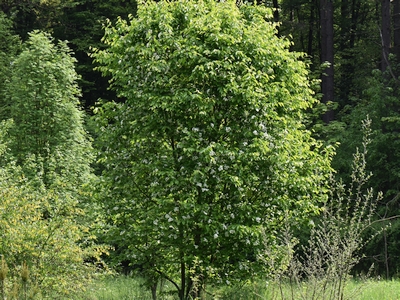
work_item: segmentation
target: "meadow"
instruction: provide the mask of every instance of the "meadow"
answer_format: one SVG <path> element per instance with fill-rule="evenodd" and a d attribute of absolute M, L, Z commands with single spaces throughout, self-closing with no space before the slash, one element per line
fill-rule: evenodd
<path fill-rule="evenodd" d="M 280 285 L 259 281 L 256 283 L 248 284 L 238 287 L 229 287 L 213 288 L 207 296 L 203 300 L 284 300 L 288 299 L 303 300 L 309 299 L 301 295 L 308 288 L 305 284 L 302 291 L 297 290 L 292 292 L 288 284 Z M 140 278 L 136 278 L 125 276 L 109 277 L 98 280 L 87 290 L 85 294 L 73 300 L 152 300 L 151 292 L 144 287 Z M 350 281 L 346 286 L 344 299 L 359 300 L 396 300 L 400 299 L 400 280 L 386 280 L 370 279 L 366 281 Z M 173 300 L 178 299 L 170 293 L 174 292 L 171 287 L 166 284 L 162 289 L 158 299 L 163 300 Z"/>

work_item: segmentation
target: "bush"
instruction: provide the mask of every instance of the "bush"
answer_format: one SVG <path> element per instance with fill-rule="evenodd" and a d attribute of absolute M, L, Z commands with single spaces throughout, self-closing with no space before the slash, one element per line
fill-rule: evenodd
<path fill-rule="evenodd" d="M 8 122 L 3 122 L 0 131 L 0 158 L 3 164 L 0 168 L 0 253 L 3 266 L 7 265 L 8 272 L 2 273 L 3 292 L 9 298 L 16 297 L 25 289 L 29 288 L 32 297 L 43 298 L 50 295 L 53 299 L 61 295 L 66 295 L 84 289 L 94 273 L 95 265 L 87 261 L 99 261 L 99 257 L 103 250 L 101 246 L 95 246 L 88 227 L 85 223 L 85 212 L 78 206 L 78 202 L 68 196 L 68 193 L 60 193 L 62 186 L 59 182 L 59 188 L 51 189 L 45 187 L 41 181 L 40 176 L 33 180 L 28 180 L 19 167 L 8 158 L 6 153 L 7 147 L 2 141 Z M 22 277 L 26 280 L 21 282 Z"/>
<path fill-rule="evenodd" d="M 288 256 L 292 256 L 288 268 L 277 272 L 276 277 L 281 285 L 291 284 L 291 294 L 285 296 L 281 293 L 282 299 L 345 299 L 344 293 L 345 287 L 350 281 L 352 270 L 362 257 L 360 251 L 380 230 L 375 231 L 372 235 L 368 236 L 364 232 L 373 225 L 378 202 L 382 197 L 381 192 L 375 197 L 372 189 L 365 186 L 372 175 L 366 171 L 366 161 L 367 147 L 370 142 L 370 120 L 363 121 L 364 134 L 363 151 L 357 151 L 354 155 L 351 179 L 351 184 L 347 187 L 340 181 L 332 179 L 330 199 L 322 206 L 321 214 L 311 229 L 310 235 L 306 244 L 298 248 L 296 253 L 293 252 L 293 240 L 290 234 L 284 235 L 283 244 L 287 244 Z"/>

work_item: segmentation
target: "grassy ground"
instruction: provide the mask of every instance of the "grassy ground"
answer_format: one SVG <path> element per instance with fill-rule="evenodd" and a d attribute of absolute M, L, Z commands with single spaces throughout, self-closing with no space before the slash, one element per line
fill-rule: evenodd
<path fill-rule="evenodd" d="M 115 278 L 111 277 L 99 280 L 89 288 L 85 294 L 75 299 L 76 300 L 129 300 L 133 299 L 138 300 L 151 300 L 151 292 L 142 286 L 140 279 L 133 278 L 124 276 L 120 276 Z"/>
<path fill-rule="evenodd" d="M 92 286 L 88 290 L 85 294 L 73 300 L 151 300 L 151 293 L 142 286 L 139 279 L 121 276 L 116 278 L 106 278 L 98 281 Z M 206 300 L 272 300 L 292 299 L 290 291 L 287 286 L 282 288 L 285 295 L 284 299 L 280 296 L 281 292 L 278 286 L 274 285 L 269 285 L 264 282 L 259 282 L 256 284 L 248 285 L 238 288 L 226 287 L 213 290 L 213 295 L 207 295 Z M 358 282 L 350 282 L 346 288 L 345 299 L 354 300 L 400 300 L 400 281 L 396 280 L 390 281 L 384 281 L 370 280 L 362 283 Z M 174 300 L 178 298 L 168 294 L 168 290 L 172 290 L 167 284 L 163 289 L 164 294 L 159 297 L 160 300 Z M 294 300 L 302 300 L 299 296 L 295 296 Z"/>
<path fill-rule="evenodd" d="M 353 299 L 368 300 L 396 300 L 400 299 L 400 281 L 396 280 L 391 281 L 370 281 L 361 289 L 361 293 L 360 298 L 355 298 Z"/>

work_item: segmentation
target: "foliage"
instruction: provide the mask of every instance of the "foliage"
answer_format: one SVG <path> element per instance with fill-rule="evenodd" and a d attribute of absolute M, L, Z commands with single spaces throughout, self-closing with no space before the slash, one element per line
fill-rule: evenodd
<path fill-rule="evenodd" d="M 28 36 L 28 33 L 34 30 L 49 30 L 53 27 L 58 24 L 61 14 L 62 16 L 63 9 L 75 6 L 77 1 L 73 0 L 28 0 L 9 0 L 1 2 L 1 9 L 7 16 L 13 20 L 13 26 L 20 37 L 25 40 Z"/>
<path fill-rule="evenodd" d="M 0 40 L 2 41 L 0 47 L 0 109 L 1 107 L 0 115 L 0 119 L 4 119 L 9 117 L 9 111 L 7 106 L 4 100 L 4 84 L 7 80 L 9 75 L 11 63 L 17 53 L 20 49 L 20 41 L 18 37 L 12 31 L 12 22 L 0 11 Z"/>
<path fill-rule="evenodd" d="M 24 173 L 30 179 L 40 176 L 47 187 L 57 186 L 77 196 L 82 185 L 90 180 L 91 174 L 90 164 L 93 160 L 91 145 L 83 125 L 83 113 L 79 108 L 79 102 L 78 97 L 80 92 L 76 82 L 78 76 L 74 69 L 75 60 L 65 42 L 59 42 L 56 46 L 49 35 L 38 32 L 32 32 L 28 41 L 24 44 L 25 48 L 18 56 L 13 63 L 10 79 L 6 85 L 6 91 L 7 101 L 10 108 L 10 116 L 13 120 L 13 125 L 9 131 L 9 147 L 18 164 L 24 167 Z"/>
<path fill-rule="evenodd" d="M 93 159 L 91 144 L 83 126 L 83 113 L 78 107 L 79 88 L 76 83 L 77 75 L 74 69 L 74 60 L 66 44 L 61 42 L 55 46 L 49 34 L 32 32 L 21 53 L 12 62 L 11 73 L 5 85 L 6 102 L 9 108 L 11 119 L 3 121 L 1 128 L 0 191 L 1 198 L 0 209 L 0 229 L 1 235 L 0 254 L 8 265 L 9 271 L 6 282 L 9 295 L 22 293 L 26 296 L 29 290 L 36 298 L 49 297 L 61 297 L 84 288 L 96 270 L 93 262 L 98 262 L 105 248 L 94 245 L 94 236 L 90 233 L 89 216 L 93 217 L 95 209 L 88 201 L 90 194 L 89 185 L 94 178 L 91 172 L 90 164 Z M 24 274 L 22 284 L 18 287 L 21 270 Z"/>
<path fill-rule="evenodd" d="M 136 1 L 96 0 L 81 0 L 74 1 L 74 5 L 64 9 L 63 13 L 57 25 L 53 27 L 53 37 L 63 40 L 68 40 L 70 47 L 74 50 L 75 56 L 79 62 L 76 69 L 80 77 L 79 84 L 82 90 L 82 102 L 89 111 L 99 98 L 104 99 L 111 99 L 115 98 L 115 94 L 107 89 L 107 78 L 103 78 L 100 73 L 93 70 L 93 59 L 89 57 L 88 52 L 91 47 L 102 47 L 101 39 L 103 35 L 103 24 L 105 24 L 107 19 L 114 21 L 119 17 L 126 17 L 130 14 L 136 15 Z"/>
<path fill-rule="evenodd" d="M 388 85 L 381 72 L 376 69 L 372 74 L 364 79 L 365 83 L 364 90 L 362 96 L 355 100 L 354 106 L 350 111 L 342 112 L 341 118 L 346 127 L 344 131 L 337 132 L 336 134 L 341 145 L 338 151 L 338 155 L 334 160 L 334 166 L 339 172 L 348 174 L 349 158 L 349 153 L 362 143 L 362 135 L 357 127 L 357 123 L 367 116 L 371 117 L 372 123 L 371 127 L 373 139 L 369 148 L 369 153 L 367 158 L 369 169 L 374 174 L 371 180 L 371 186 L 384 190 L 388 199 L 395 196 L 400 189 L 398 185 L 398 180 L 399 168 L 396 157 L 399 155 L 397 149 L 397 125 L 399 121 L 397 93 L 392 84 Z"/>
<path fill-rule="evenodd" d="M 365 265 L 375 262 L 377 273 L 388 276 L 392 276 L 396 274 L 398 268 L 397 261 L 398 257 L 396 243 L 398 235 L 399 221 L 394 218 L 398 214 L 398 194 L 400 190 L 399 181 L 400 167 L 398 161 L 399 154 L 398 129 L 399 120 L 398 85 L 397 80 L 388 80 L 389 77 L 378 70 L 374 70 L 368 77 L 364 77 L 363 92 L 358 98 L 354 98 L 352 107 L 348 106 L 339 115 L 343 125 L 343 129 L 332 133 L 331 137 L 339 141 L 340 145 L 337 150 L 337 155 L 333 160 L 333 166 L 342 177 L 345 183 L 350 183 L 350 153 L 362 143 L 362 136 L 357 125 L 368 115 L 371 119 L 372 139 L 366 159 L 368 163 L 367 170 L 373 173 L 369 183 L 374 189 L 384 191 L 383 199 L 377 212 L 380 218 L 393 218 L 389 221 L 392 225 L 387 231 L 387 239 L 383 236 L 378 237 L 364 252 L 369 258 Z"/>
<path fill-rule="evenodd" d="M 97 109 L 97 121 L 103 151 L 105 208 L 109 217 L 109 240 L 126 254 L 124 258 L 141 266 L 153 280 L 161 276 L 171 281 L 177 288 L 180 298 L 196 297 L 206 281 L 225 282 L 244 280 L 265 271 L 255 258 L 263 248 L 262 240 L 265 232 L 269 242 L 274 240 L 276 231 L 281 225 L 284 212 L 289 211 L 292 222 L 302 220 L 317 211 L 317 201 L 323 200 L 326 189 L 323 182 L 329 172 L 329 154 L 323 155 L 319 145 L 303 127 L 304 111 L 314 103 L 308 84 L 306 66 L 300 59 L 302 55 L 288 51 L 289 42 L 276 36 L 275 27 L 264 19 L 271 14 L 264 8 L 244 4 L 239 8 L 231 1 L 220 3 L 209 1 L 184 1 L 147 3 L 139 7 L 138 18 L 107 25 L 104 40 L 108 48 L 93 53 L 102 72 L 111 76 L 111 86 L 124 101 L 123 103 L 105 103 Z"/>
<path fill-rule="evenodd" d="M 363 144 L 363 150 L 355 152 L 352 168 L 351 183 L 347 188 L 341 181 L 334 181 L 329 199 L 324 205 L 320 216 L 316 221 L 306 245 L 302 247 L 294 254 L 293 250 L 288 252 L 291 259 L 288 270 L 277 272 L 277 279 L 282 284 L 290 283 L 292 287 L 292 293 L 284 297 L 282 292 L 282 299 L 351 299 L 352 295 L 345 298 L 345 287 L 350 282 L 352 269 L 361 261 L 360 250 L 383 230 L 374 231 L 369 237 L 364 234 L 369 230 L 373 224 L 377 208 L 378 201 L 382 199 L 382 194 L 378 193 L 375 199 L 373 189 L 366 186 L 372 175 L 366 170 L 366 160 L 367 148 L 370 143 L 370 122 L 368 118 L 363 124 L 364 133 Z M 291 238 L 283 240 L 289 249 L 293 249 Z"/>
<path fill-rule="evenodd" d="M 398 182 L 399 172 L 397 164 L 397 141 L 398 83 L 388 83 L 388 76 L 375 71 L 380 68 L 382 47 L 380 26 L 381 22 L 381 2 L 356 0 L 341 0 L 334 2 L 335 50 L 335 100 L 336 121 L 328 126 L 311 123 L 306 124 L 306 128 L 312 128 L 328 143 L 342 142 L 334 163 L 339 175 L 349 182 L 352 154 L 356 146 L 360 146 L 362 138 L 359 129 L 359 123 L 368 113 L 373 121 L 374 138 L 368 157 L 368 167 L 374 174 L 370 184 L 385 193 L 383 204 L 380 213 L 393 216 L 398 214 Z M 102 79 L 100 74 L 93 71 L 92 59 L 86 54 L 90 47 L 108 47 L 99 43 L 103 32 L 101 26 L 107 18 L 114 22 L 118 15 L 125 19 L 128 14 L 136 15 L 136 1 L 76 0 L 9 0 L 0 2 L 0 9 L 7 17 L 0 16 L 0 107 L 0 119 L 9 118 L 9 104 L 4 102 L 3 91 L 4 83 L 8 80 L 10 63 L 20 50 L 19 37 L 12 33 L 16 33 L 25 41 L 30 31 L 40 29 L 50 32 L 58 39 L 70 41 L 69 45 L 74 51 L 77 59 L 76 70 L 83 77 L 77 81 L 82 90 L 81 101 L 89 112 L 98 98 L 110 100 L 115 98 L 115 92 L 106 90 L 108 77 Z M 293 42 L 289 49 L 307 53 L 307 60 L 311 61 L 311 67 L 320 79 L 321 50 L 320 19 L 320 0 L 274 0 L 272 1 L 248 1 L 264 6 L 276 8 L 274 19 L 279 21 L 277 35 L 289 37 Z M 398 257 L 397 244 L 400 225 L 395 223 L 388 232 L 387 243 L 379 239 L 367 254 L 374 260 L 377 250 L 384 249 L 383 245 L 387 244 L 389 252 L 383 260 L 390 261 L 392 276 L 396 273 Z M 399 48 L 396 6 L 400 0 L 392 0 L 391 4 L 393 13 L 392 34 L 393 40 L 390 57 L 394 79 L 400 73 L 397 67 Z M 328 107 L 320 106 L 322 114 Z M 246 1 L 237 1 L 238 5 Z M 376 270 L 385 269 L 378 266 Z"/>
<path fill-rule="evenodd" d="M 48 296 L 66 295 L 85 288 L 95 270 L 95 266 L 84 261 L 89 258 L 93 260 L 101 254 L 100 247 L 84 247 L 84 241 L 92 239 L 88 233 L 89 227 L 77 222 L 75 218 L 83 216 L 84 212 L 70 201 L 61 198 L 60 194 L 54 190 L 46 188 L 43 184 L 39 187 L 40 178 L 33 182 L 24 177 L 21 168 L 11 162 L 4 164 L 7 160 L 5 140 L 1 140 L 2 147 L 1 158 L 3 164 L 0 169 L 0 193 L 2 201 L 0 203 L 0 230 L 1 234 L 0 255 L 8 267 L 8 272 L 2 280 L 4 291 L 9 295 L 16 295 L 22 287 L 19 280 L 21 271 L 25 269 L 25 289 L 28 285 L 31 294 L 37 298 Z M 3 138 L 5 129 L 10 126 L 3 120 L 1 130 Z"/>
<path fill-rule="evenodd" d="M 2 197 L 0 229 L 2 233 L 0 251 L 10 268 L 10 274 L 7 279 L 12 283 L 16 284 L 21 270 L 21 266 L 25 261 L 29 266 L 30 274 L 29 283 L 37 293 L 53 295 L 57 294 L 64 295 L 83 289 L 95 270 L 89 264 L 85 265 L 84 260 L 92 255 L 90 251 L 86 250 L 79 245 L 80 240 L 86 235 L 87 228 L 76 223 L 74 218 L 83 213 L 75 207 L 60 207 L 52 209 L 54 201 L 61 201 L 50 191 L 39 194 L 22 182 L 16 182 L 14 186 L 6 186 L 2 184 L 0 193 Z M 43 209 L 48 209 L 47 214 L 51 214 L 51 218 L 43 217 Z"/>

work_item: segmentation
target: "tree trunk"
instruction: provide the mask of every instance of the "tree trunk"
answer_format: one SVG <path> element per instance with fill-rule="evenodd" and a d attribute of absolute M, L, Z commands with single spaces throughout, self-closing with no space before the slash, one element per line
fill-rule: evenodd
<path fill-rule="evenodd" d="M 386 280 L 390 279 L 389 278 L 390 273 L 389 270 L 389 262 L 388 249 L 387 232 L 385 227 L 383 231 L 384 235 L 384 252 L 385 250 L 384 256 L 385 264 L 386 276 Z"/>
<path fill-rule="evenodd" d="M 384 72 L 386 71 L 389 65 L 389 60 L 390 38 L 390 0 L 382 0 L 381 13 L 381 36 L 382 52 L 381 71 Z"/>
<path fill-rule="evenodd" d="M 152 300 L 157 300 L 157 283 L 156 283 L 151 286 Z"/>
<path fill-rule="evenodd" d="M 314 0 L 311 0 L 310 7 L 309 23 L 308 26 L 309 26 L 308 31 L 308 38 L 307 53 L 311 58 L 313 55 L 313 44 L 314 36 L 315 16 L 315 4 L 316 4 Z"/>
<path fill-rule="evenodd" d="M 181 253 L 181 258 L 180 256 L 181 261 L 180 265 L 181 285 L 179 292 L 179 299 L 181 300 L 185 300 L 186 296 L 186 292 L 185 294 L 186 288 L 186 268 L 185 264 L 183 260 L 183 256 Z"/>
<path fill-rule="evenodd" d="M 180 274 L 181 280 L 180 284 L 181 284 L 179 292 L 179 299 L 181 300 L 185 300 L 186 296 L 186 286 L 187 282 L 186 281 L 186 269 L 185 258 L 185 254 L 182 249 L 183 249 L 183 245 L 182 244 L 179 251 L 180 267 Z M 179 237 L 181 242 L 185 241 L 184 240 L 184 230 L 182 224 L 179 227 Z"/>
<path fill-rule="evenodd" d="M 273 14 L 274 18 L 274 22 L 279 22 L 279 7 L 278 0 L 273 0 L 273 6 L 274 10 Z"/>
<path fill-rule="evenodd" d="M 400 0 L 394 0 L 392 1 L 393 7 L 393 41 L 394 45 L 393 53 L 395 54 L 396 58 L 396 62 L 399 63 L 400 61 Z"/>
<path fill-rule="evenodd" d="M 274 22 L 277 23 L 278 23 L 280 18 L 279 13 L 279 5 L 278 0 L 273 0 L 273 14 Z M 278 25 L 277 30 L 278 30 L 277 35 L 280 36 L 280 32 L 279 27 Z"/>
<path fill-rule="evenodd" d="M 341 57 L 340 70 L 340 81 L 337 86 L 339 91 L 338 96 L 339 100 L 343 106 L 349 103 L 349 96 L 353 83 L 355 71 L 355 54 L 354 50 L 356 39 L 356 33 L 360 23 L 360 8 L 361 4 L 359 0 L 342 0 L 341 7 L 340 30 L 340 34 L 338 46 L 338 51 Z"/>
<path fill-rule="evenodd" d="M 321 63 L 327 62 L 330 64 L 324 71 L 321 84 L 322 100 L 323 103 L 327 103 L 334 100 L 334 56 L 333 33 L 333 0 L 320 0 L 320 14 L 321 36 Z M 331 122 L 334 118 L 334 114 L 333 110 L 328 110 L 323 116 L 323 120 L 327 123 Z"/>

